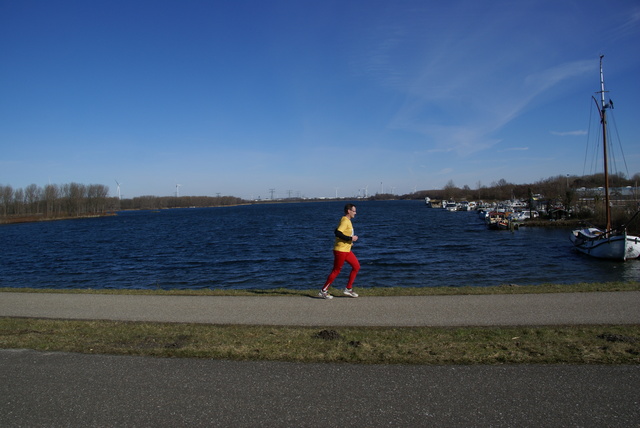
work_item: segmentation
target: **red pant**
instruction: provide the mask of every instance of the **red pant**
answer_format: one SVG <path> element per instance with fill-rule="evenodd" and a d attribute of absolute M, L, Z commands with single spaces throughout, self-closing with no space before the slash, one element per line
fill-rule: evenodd
<path fill-rule="evenodd" d="M 349 263 L 352 268 L 346 288 L 352 289 L 353 283 L 360 268 L 360 265 L 358 260 L 353 252 L 342 252 L 334 250 L 334 264 L 333 269 L 327 279 L 323 288 L 324 291 L 326 291 L 339 274 L 345 262 Z"/>

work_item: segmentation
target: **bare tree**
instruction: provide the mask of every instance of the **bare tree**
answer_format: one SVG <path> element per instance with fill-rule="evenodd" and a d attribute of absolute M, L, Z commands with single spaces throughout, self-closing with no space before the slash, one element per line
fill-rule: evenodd
<path fill-rule="evenodd" d="M 13 206 L 13 213 L 17 215 L 25 215 L 25 197 L 23 189 L 19 188 L 14 191 Z"/>
<path fill-rule="evenodd" d="M 0 204 L 3 210 L 3 215 L 6 216 L 11 213 L 11 209 L 13 201 L 13 194 L 14 192 L 12 186 L 0 186 Z"/>
<path fill-rule="evenodd" d="M 46 211 L 45 216 L 50 217 L 56 215 L 59 202 L 60 191 L 57 185 L 49 184 L 45 186 L 44 197 L 45 195 Z"/>
<path fill-rule="evenodd" d="M 31 184 L 25 188 L 25 198 L 27 206 L 27 214 L 36 214 L 40 212 L 39 203 L 42 196 L 42 191 L 36 184 Z"/>
<path fill-rule="evenodd" d="M 93 214 L 104 213 L 106 210 L 106 203 L 109 190 L 107 186 L 96 184 L 91 184 L 86 188 L 86 192 L 87 208 L 89 212 Z"/>

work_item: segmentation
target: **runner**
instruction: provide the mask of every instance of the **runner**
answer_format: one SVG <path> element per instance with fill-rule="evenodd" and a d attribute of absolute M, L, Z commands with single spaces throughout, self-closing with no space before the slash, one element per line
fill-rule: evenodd
<path fill-rule="evenodd" d="M 354 204 L 347 204 L 344 208 L 345 215 L 341 218 L 338 228 L 334 232 L 336 237 L 333 250 L 334 256 L 334 263 L 333 268 L 319 294 L 319 296 L 325 299 L 332 299 L 333 297 L 328 291 L 330 286 L 339 274 L 345 262 L 351 265 L 352 269 L 350 273 L 349 278 L 344 294 L 355 299 L 359 295 L 353 291 L 353 284 L 360 267 L 359 261 L 352 251 L 353 243 L 357 241 L 358 237 L 354 232 L 351 220 L 356 216 L 356 208 Z"/>

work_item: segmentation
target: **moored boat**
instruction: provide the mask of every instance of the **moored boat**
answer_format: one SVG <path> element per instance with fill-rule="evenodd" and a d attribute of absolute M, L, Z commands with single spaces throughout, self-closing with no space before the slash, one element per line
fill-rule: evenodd
<path fill-rule="evenodd" d="M 636 236 L 628 235 L 625 229 L 618 231 L 604 231 L 595 227 L 588 227 L 581 229 L 573 230 L 570 237 L 576 249 L 584 253 L 598 258 L 624 261 L 640 257 L 640 238 Z"/>
<path fill-rule="evenodd" d="M 513 230 L 518 229 L 519 223 L 515 221 L 510 218 L 510 212 L 490 211 L 492 212 L 488 212 L 485 218 L 485 222 L 488 228 L 492 230 Z"/>
<path fill-rule="evenodd" d="M 459 210 L 458 209 L 458 205 L 455 201 L 451 200 L 444 203 L 443 204 L 443 208 L 447 209 L 446 210 L 451 212 Z"/>
<path fill-rule="evenodd" d="M 609 191 L 609 182 L 607 150 L 607 110 L 613 107 L 611 100 L 605 103 L 605 93 L 602 60 L 604 55 L 600 55 L 600 103 L 593 97 L 599 112 L 602 131 L 602 143 L 604 154 L 604 179 L 606 228 L 602 229 L 594 227 L 589 227 L 573 230 L 570 235 L 570 239 L 576 249 L 581 252 L 597 258 L 624 261 L 640 257 L 640 238 L 628 234 L 626 225 L 613 229 L 611 222 L 611 207 Z M 639 213 L 637 211 L 632 219 Z"/>

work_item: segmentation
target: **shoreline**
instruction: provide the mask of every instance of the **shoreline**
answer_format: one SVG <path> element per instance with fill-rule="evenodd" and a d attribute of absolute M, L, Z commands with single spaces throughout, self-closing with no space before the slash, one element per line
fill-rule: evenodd
<path fill-rule="evenodd" d="M 62 220 L 74 220 L 79 219 L 98 218 L 116 216 L 118 212 L 110 212 L 103 214 L 98 214 L 75 216 L 47 217 L 43 215 L 22 216 L 16 217 L 8 217 L 0 218 L 0 225 L 18 224 L 27 223 L 34 223 L 55 221 Z"/>
<path fill-rule="evenodd" d="M 628 281 L 626 282 L 596 282 L 592 283 L 578 282 L 571 284 L 544 283 L 533 285 L 503 284 L 492 286 L 432 287 L 381 287 L 359 288 L 359 292 L 365 297 L 422 296 L 523 294 L 603 292 L 622 291 L 640 291 L 640 281 Z M 225 288 L 213 289 L 128 289 L 64 288 L 0 287 L 0 294 L 4 292 L 26 293 L 77 294 L 137 295 L 201 296 L 301 296 L 316 297 L 318 289 L 289 289 L 285 288 L 267 289 L 229 289 Z"/>

